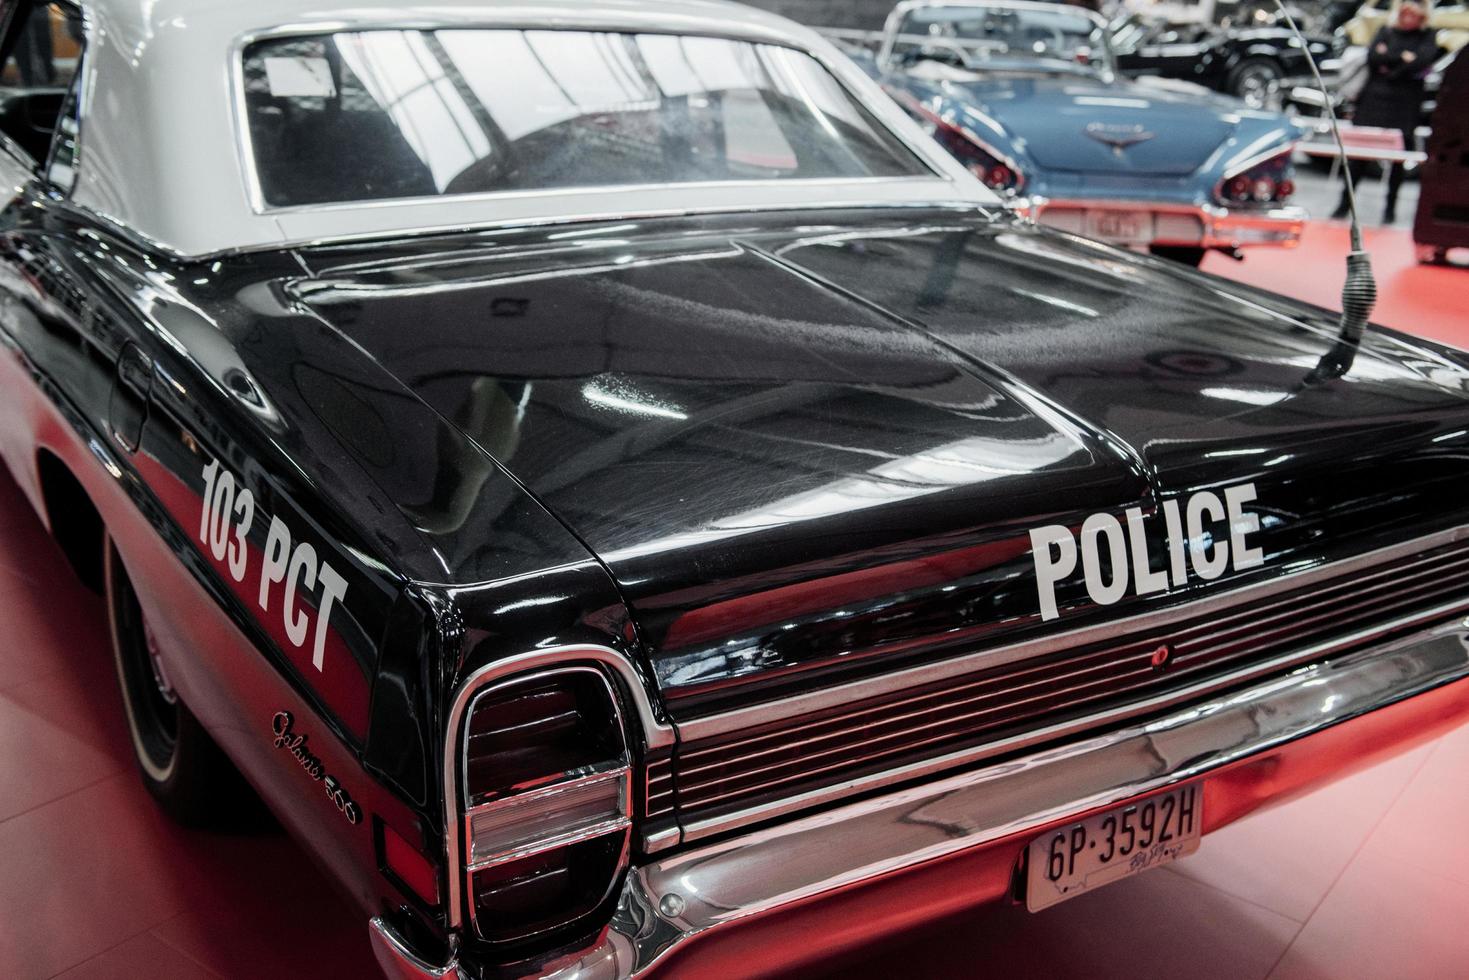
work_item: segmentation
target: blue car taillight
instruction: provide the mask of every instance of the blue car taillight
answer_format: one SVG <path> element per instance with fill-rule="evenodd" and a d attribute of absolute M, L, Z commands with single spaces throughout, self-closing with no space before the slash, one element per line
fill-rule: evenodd
<path fill-rule="evenodd" d="M 605 925 L 617 884 L 628 864 L 631 833 L 631 760 L 615 693 L 603 674 L 593 667 L 573 667 L 504 682 L 476 696 L 467 717 L 461 775 L 466 803 L 463 818 L 466 888 L 474 930 L 482 940 L 494 943 L 548 942 L 583 927 L 589 930 Z"/>
<path fill-rule="evenodd" d="M 1291 153 L 1287 150 L 1247 168 L 1227 175 L 1215 189 L 1215 197 L 1218 203 L 1230 206 L 1271 205 L 1284 203 L 1295 191 Z"/>
<path fill-rule="evenodd" d="M 1022 176 L 1014 166 L 997 158 L 961 129 L 942 123 L 935 127 L 933 136 L 944 148 L 980 180 L 993 190 L 1002 192 L 1017 191 L 1022 183 Z"/>
<path fill-rule="evenodd" d="M 899 103 L 945 150 L 988 187 L 1003 195 L 1012 195 L 1024 188 L 1025 176 L 1015 163 L 990 147 L 969 131 L 943 118 L 906 92 L 888 89 Z"/>

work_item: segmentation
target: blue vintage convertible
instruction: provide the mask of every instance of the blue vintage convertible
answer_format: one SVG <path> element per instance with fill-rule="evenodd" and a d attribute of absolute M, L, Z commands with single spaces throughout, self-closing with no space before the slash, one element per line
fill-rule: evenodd
<path fill-rule="evenodd" d="M 1253 109 L 1187 84 L 1123 79 L 1117 75 L 1106 22 L 1080 7 L 1015 0 L 910 0 L 899 5 L 888 18 L 878 50 L 857 59 L 975 175 L 1041 223 L 1197 265 L 1209 249 L 1233 250 L 1256 245 L 1292 246 L 1298 243 L 1305 214 L 1287 203 L 1293 191 L 1291 150 L 1302 133 L 1283 115 Z"/>

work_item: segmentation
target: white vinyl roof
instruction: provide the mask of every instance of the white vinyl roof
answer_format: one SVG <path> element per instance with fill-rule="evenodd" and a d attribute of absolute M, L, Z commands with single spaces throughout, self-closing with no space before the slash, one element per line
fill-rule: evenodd
<path fill-rule="evenodd" d="M 963 202 L 994 204 L 994 196 L 922 133 L 861 70 L 816 33 L 753 7 L 713 0 L 621 0 L 518 2 L 463 0 L 408 6 L 396 0 L 83 0 L 87 31 L 79 165 L 73 200 L 161 248 L 186 256 L 404 232 L 614 217 L 792 207 Z M 237 104 L 241 52 L 248 42 L 266 36 L 380 29 L 437 29 L 474 27 L 591 29 L 714 36 L 795 46 L 815 56 L 936 172 L 933 177 L 823 181 L 758 181 L 488 194 L 282 209 L 267 209 L 257 199 Z"/>

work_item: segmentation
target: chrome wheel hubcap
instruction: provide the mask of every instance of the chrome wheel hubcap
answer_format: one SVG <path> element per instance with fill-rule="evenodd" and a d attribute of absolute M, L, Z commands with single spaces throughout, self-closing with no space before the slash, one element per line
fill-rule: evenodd
<path fill-rule="evenodd" d="M 1240 90 L 1240 98 L 1250 107 L 1256 109 L 1267 108 L 1278 91 L 1278 83 L 1273 76 L 1266 72 L 1249 72 L 1241 79 Z"/>
<path fill-rule="evenodd" d="M 160 695 L 168 704 L 173 705 L 177 703 L 177 696 L 164 668 L 155 636 L 145 618 L 143 625 L 143 630 L 153 678 Z"/>

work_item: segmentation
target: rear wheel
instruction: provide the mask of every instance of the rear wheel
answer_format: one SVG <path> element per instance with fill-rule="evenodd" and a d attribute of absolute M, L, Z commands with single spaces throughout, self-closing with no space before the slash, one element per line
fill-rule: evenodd
<path fill-rule="evenodd" d="M 1229 79 L 1229 90 L 1253 109 L 1278 108 L 1280 100 L 1280 84 L 1282 73 L 1277 63 L 1265 58 L 1252 58 L 1245 61 L 1235 68 Z"/>
<path fill-rule="evenodd" d="M 157 643 L 126 570 L 109 535 L 104 535 L 104 581 L 113 651 L 130 733 L 143 784 L 172 818 L 187 826 L 220 826 L 237 824 L 245 810 L 256 811 L 249 803 L 251 794 L 236 770 L 176 694 L 160 659 Z"/>
<path fill-rule="evenodd" d="M 1182 246 L 1154 245 L 1149 247 L 1150 254 L 1196 268 L 1200 265 L 1207 251 L 1205 248 L 1194 246 Z"/>

